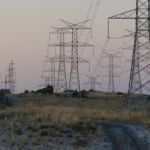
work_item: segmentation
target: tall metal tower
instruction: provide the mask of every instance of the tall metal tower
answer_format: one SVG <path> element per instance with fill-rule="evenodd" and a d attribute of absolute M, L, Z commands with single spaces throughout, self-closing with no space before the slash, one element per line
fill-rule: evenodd
<path fill-rule="evenodd" d="M 8 89 L 8 75 L 5 75 L 4 84 L 4 89 Z"/>
<path fill-rule="evenodd" d="M 108 19 L 131 19 L 135 20 L 135 28 L 134 45 L 132 57 L 131 69 L 129 82 L 128 93 L 129 97 L 128 100 L 128 104 L 130 108 L 132 94 L 136 93 L 140 93 L 140 94 L 145 90 L 149 92 L 150 92 L 150 0 L 136 0 L 136 8 L 120 14 L 111 17 Z"/>
<path fill-rule="evenodd" d="M 50 75 L 47 69 L 47 61 L 46 58 L 43 62 L 43 68 L 41 77 L 42 81 L 41 79 L 41 85 L 39 86 L 44 86 L 45 87 L 49 85 L 50 85 Z"/>
<path fill-rule="evenodd" d="M 3 89 L 6 89 L 7 91 L 8 87 L 8 75 L 7 73 L 4 77 L 4 81 L 0 82 L 3 84 Z"/>
<path fill-rule="evenodd" d="M 98 80 L 97 79 L 101 76 L 99 75 L 95 76 L 87 75 L 86 76 L 89 80 L 90 81 L 85 83 L 87 86 L 87 84 L 90 85 L 90 90 L 95 91 L 96 91 L 96 85 L 101 85 L 101 83 L 96 81 Z"/>
<path fill-rule="evenodd" d="M 49 52 L 47 52 L 46 60 L 44 62 L 43 68 L 43 73 L 44 74 L 42 77 L 44 80 L 44 85 L 48 85 L 46 84 L 52 85 L 57 92 L 61 92 L 67 90 L 67 85 L 66 68 L 66 62 L 68 62 L 68 58 L 65 54 L 65 47 L 64 43 L 65 38 L 65 34 L 67 34 L 67 32 L 60 28 L 54 27 L 52 27 L 56 30 L 54 32 L 50 32 L 50 36 L 51 34 L 55 34 L 57 38 L 57 42 L 55 43 L 49 44 L 48 47 L 54 47 L 55 49 L 55 56 L 51 57 L 49 56 Z M 56 55 L 56 50 L 60 51 L 58 53 L 60 54 Z M 56 68 L 57 66 L 57 70 Z"/>
<path fill-rule="evenodd" d="M 87 47 L 92 46 L 93 48 L 93 45 L 88 44 L 80 42 L 79 41 L 79 30 L 90 30 L 92 29 L 85 26 L 85 25 L 88 21 L 81 22 L 77 24 L 70 23 L 62 20 L 62 21 L 65 25 L 65 27 L 52 27 L 56 30 L 54 32 L 50 32 L 50 34 L 54 34 L 57 35 L 57 42 L 52 44 L 49 44 L 48 47 L 54 47 L 55 49 L 55 57 L 50 57 L 48 52 L 47 54 L 46 61 L 43 63 L 47 65 L 46 66 L 50 66 L 48 70 L 46 69 L 45 65 L 43 65 L 43 68 L 45 68 L 43 72 L 45 72 L 50 73 L 50 77 L 51 85 L 54 86 L 57 92 L 61 92 L 67 90 L 68 90 L 67 79 L 66 63 L 71 63 L 71 67 L 69 83 L 69 90 L 76 90 L 80 91 L 79 69 L 79 63 L 90 63 L 87 60 L 80 58 L 78 52 L 80 47 Z M 43 75 L 42 77 L 45 79 L 46 83 L 49 75 Z M 67 55 L 65 49 L 68 48 L 69 50 L 69 52 L 68 50 L 69 55 Z M 58 76 L 56 76 L 56 66 L 58 69 Z M 59 49 L 59 53 L 57 55 L 56 51 L 58 51 Z M 70 46 L 71 48 L 71 55 L 70 53 Z M 65 36 L 68 35 L 69 33 L 69 36 Z M 57 65 L 58 63 L 58 67 Z"/>
<path fill-rule="evenodd" d="M 60 48 L 59 63 L 58 75 L 57 84 L 57 89 L 58 91 L 67 90 L 67 81 L 66 72 L 65 57 L 65 52 L 64 41 L 65 43 L 64 38 L 64 34 L 66 33 L 62 30 L 60 31 L 58 31 L 60 40 Z"/>
<path fill-rule="evenodd" d="M 108 53 L 105 52 L 103 56 L 103 58 L 108 58 L 109 64 L 101 67 L 105 68 L 109 68 L 108 71 L 108 75 L 105 75 L 105 77 L 108 77 L 108 92 L 115 92 L 115 85 L 114 78 L 119 77 L 121 77 L 119 75 L 115 74 L 114 69 L 116 68 L 120 68 L 120 66 L 115 64 L 114 61 L 114 59 L 119 58 L 121 57 L 117 55 L 117 53 L 114 54 Z"/>
<path fill-rule="evenodd" d="M 13 95 L 16 91 L 16 72 L 15 65 L 12 59 L 9 65 L 7 79 L 6 78 L 7 82 L 7 85 L 8 83 L 7 87 Z"/>
<path fill-rule="evenodd" d="M 57 34 L 58 39 L 58 43 L 52 44 L 48 46 L 52 46 L 51 47 L 53 46 L 57 48 L 59 48 L 59 52 L 58 56 L 57 56 L 54 58 L 56 59 L 51 61 L 54 62 L 52 61 L 57 62 L 59 63 L 58 66 L 59 66 L 58 69 L 58 76 L 57 80 L 56 87 L 57 92 L 61 92 L 67 90 L 67 84 L 66 69 L 66 62 L 65 47 L 65 34 L 66 34 L 68 33 L 64 30 L 60 28 L 56 28 L 54 27 L 56 31 L 52 32 L 53 34 Z M 58 61 L 57 59 L 58 57 Z"/>
<path fill-rule="evenodd" d="M 90 21 L 89 20 L 81 22 L 76 24 L 72 23 L 71 23 L 63 20 L 61 21 L 68 26 L 65 27 L 61 29 L 63 29 L 71 32 L 72 36 L 71 42 L 69 43 L 65 43 L 65 46 L 71 47 L 71 66 L 70 77 L 69 86 L 69 90 L 76 90 L 80 91 L 80 86 L 79 69 L 79 63 L 82 62 L 88 62 L 84 60 L 80 58 L 79 57 L 79 48 L 82 47 L 91 47 L 91 46 L 93 47 L 94 46 L 86 43 L 83 43 L 79 41 L 79 31 L 87 30 L 91 30 L 93 29 L 85 26 L 85 24 Z"/>
<path fill-rule="evenodd" d="M 46 87 L 46 86 L 50 85 L 53 86 L 54 89 L 56 84 L 56 78 L 55 80 L 56 73 L 55 64 L 54 57 L 50 58 L 52 57 L 46 56 L 44 61 L 43 62 L 43 70 L 42 74 L 43 72 L 42 76 L 43 82 L 42 81 L 42 86 Z"/>

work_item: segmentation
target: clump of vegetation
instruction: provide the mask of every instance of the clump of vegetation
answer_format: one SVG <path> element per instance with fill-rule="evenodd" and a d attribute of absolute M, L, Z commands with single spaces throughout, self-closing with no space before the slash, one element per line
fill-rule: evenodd
<path fill-rule="evenodd" d="M 24 93 L 26 94 L 30 93 L 29 90 L 25 90 Z"/>
<path fill-rule="evenodd" d="M 85 98 L 88 92 L 85 90 L 83 90 L 79 92 L 77 91 L 71 91 L 73 97 L 84 97 Z"/>
<path fill-rule="evenodd" d="M 47 95 L 45 94 L 50 95 L 52 95 L 54 92 L 53 86 L 48 85 L 47 87 L 40 89 L 39 89 L 35 91 L 32 90 L 31 93 L 29 90 L 25 90 L 24 92 L 25 94 L 34 93 L 42 94 Z"/>
<path fill-rule="evenodd" d="M 47 87 L 37 90 L 35 93 L 48 94 L 50 95 L 53 94 L 54 90 L 52 86 L 48 85 Z"/>

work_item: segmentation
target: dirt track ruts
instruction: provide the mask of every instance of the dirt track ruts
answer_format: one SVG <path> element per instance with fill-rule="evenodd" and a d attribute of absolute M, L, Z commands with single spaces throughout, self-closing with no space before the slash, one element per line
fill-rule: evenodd
<path fill-rule="evenodd" d="M 122 123 L 118 123 L 106 122 L 97 121 L 97 124 L 102 126 L 106 134 L 108 139 L 111 141 L 112 145 L 112 149 L 115 150 L 150 150 L 150 134 L 147 130 L 142 127 L 133 125 L 126 125 Z"/>

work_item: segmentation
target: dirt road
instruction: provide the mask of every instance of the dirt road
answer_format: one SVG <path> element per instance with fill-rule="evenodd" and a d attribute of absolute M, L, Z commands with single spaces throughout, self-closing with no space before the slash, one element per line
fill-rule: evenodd
<path fill-rule="evenodd" d="M 97 121 L 97 125 L 98 125 L 102 126 L 106 134 L 106 135 L 103 140 L 98 142 L 94 145 L 89 148 L 88 150 L 150 150 L 150 132 L 142 127 L 140 126 L 130 125 L 126 125 L 121 123 L 117 123 L 107 122 Z"/>

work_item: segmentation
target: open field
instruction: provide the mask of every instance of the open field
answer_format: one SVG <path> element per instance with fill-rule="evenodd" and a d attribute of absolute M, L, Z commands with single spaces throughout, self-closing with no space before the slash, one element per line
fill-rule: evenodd
<path fill-rule="evenodd" d="M 127 124 L 131 124 L 143 126 L 148 129 L 150 129 L 150 114 L 137 111 L 136 109 L 131 112 L 126 111 L 125 103 L 125 96 L 99 94 L 101 95 L 96 94 L 96 99 L 93 93 L 82 99 L 80 99 L 77 97 L 66 96 L 62 95 L 61 96 L 55 95 L 50 96 L 38 94 L 23 94 L 18 96 L 19 98 L 18 103 L 12 107 L 5 110 L 0 110 L 0 123 L 1 121 L 0 131 L 1 139 L 5 138 L 5 142 L 0 140 L 2 146 L 7 148 L 6 150 L 13 147 L 14 149 L 51 149 L 59 149 L 59 146 L 66 149 L 67 141 L 72 144 L 75 149 L 82 149 L 87 146 L 92 144 L 95 140 L 99 140 L 104 138 L 106 133 L 102 125 L 97 125 L 95 121 L 99 121 L 119 122 Z M 43 147 L 46 143 L 47 147 Z M 112 129 L 117 128 L 113 126 Z"/>
<path fill-rule="evenodd" d="M 119 121 L 124 122 L 137 123 L 141 123 L 146 125 L 149 126 L 150 122 L 150 120 L 149 113 L 142 113 L 144 112 L 138 110 L 140 104 L 141 107 L 141 103 L 137 101 L 137 103 L 133 109 L 133 111 L 129 112 L 126 109 L 126 97 L 121 95 L 113 94 L 115 95 L 96 93 L 93 92 L 89 94 L 84 98 L 81 98 L 81 99 L 77 97 L 52 95 L 53 96 L 44 96 L 32 94 L 20 96 L 20 99 L 22 99 L 22 105 L 24 106 L 24 110 L 21 109 L 21 111 L 30 112 L 34 111 L 35 113 L 41 115 L 47 116 L 63 115 L 59 117 L 62 118 L 64 117 L 62 116 L 66 116 L 65 113 L 69 115 L 73 118 L 78 118 L 77 120 L 83 119 L 98 120 L 96 119 L 102 120 Z M 150 101 L 146 101 L 148 102 L 143 106 L 143 109 L 148 110 L 150 109 Z M 35 114 L 31 113 L 29 113 L 33 115 Z"/>

